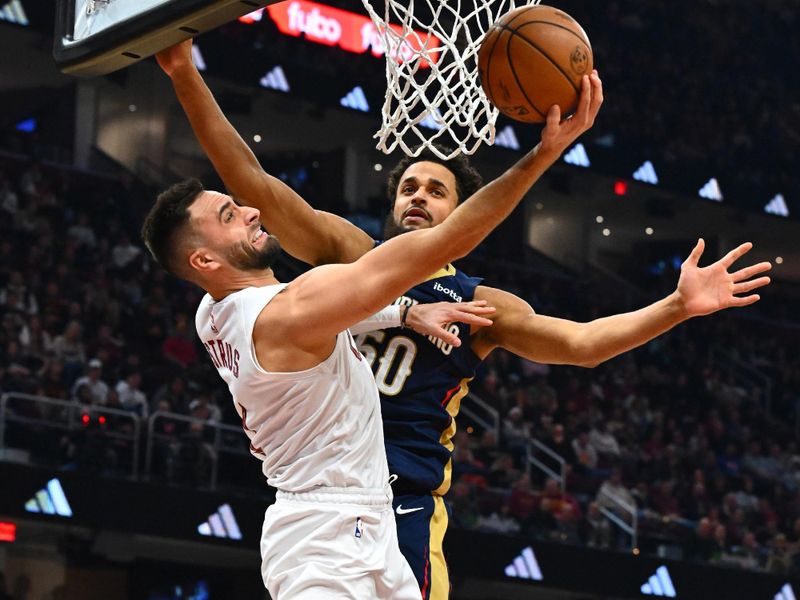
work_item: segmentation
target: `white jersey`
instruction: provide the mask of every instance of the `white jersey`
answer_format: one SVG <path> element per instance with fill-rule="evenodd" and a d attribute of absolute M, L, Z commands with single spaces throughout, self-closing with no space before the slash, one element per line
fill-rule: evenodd
<path fill-rule="evenodd" d="M 287 284 L 242 289 L 217 302 L 207 294 L 201 302 L 196 317 L 197 332 L 216 367 L 228 386 L 244 429 L 251 442 L 250 451 L 261 460 L 269 484 L 285 492 L 306 492 L 319 487 L 385 489 L 389 477 L 384 445 L 378 390 L 370 367 L 358 351 L 349 331 L 338 333 L 332 354 L 321 363 L 307 370 L 296 372 L 267 372 L 258 363 L 252 338 L 255 321 L 264 308 Z"/>

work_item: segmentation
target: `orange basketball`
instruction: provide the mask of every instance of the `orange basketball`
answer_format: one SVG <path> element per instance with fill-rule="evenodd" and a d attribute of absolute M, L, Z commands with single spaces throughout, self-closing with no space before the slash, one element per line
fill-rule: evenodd
<path fill-rule="evenodd" d="M 516 9 L 502 16 L 487 32 L 480 48 L 478 64 L 482 87 L 491 102 L 504 114 L 518 121 L 540 123 L 545 121 L 547 112 L 552 105 L 558 104 L 563 118 L 576 110 L 582 76 L 590 74 L 593 68 L 593 54 L 588 37 L 577 21 L 563 11 L 549 6 L 536 5 Z"/>

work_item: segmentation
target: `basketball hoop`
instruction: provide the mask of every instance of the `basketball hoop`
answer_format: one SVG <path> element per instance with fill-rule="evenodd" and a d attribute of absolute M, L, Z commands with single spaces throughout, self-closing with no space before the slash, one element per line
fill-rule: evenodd
<path fill-rule="evenodd" d="M 388 155 L 399 146 L 407 156 L 418 156 L 426 147 L 445 161 L 460 153 L 473 154 L 482 142 L 493 143 L 498 111 L 491 104 L 481 88 L 477 64 L 477 54 L 486 31 L 502 15 L 518 6 L 538 4 L 537 0 L 386 0 L 383 17 L 377 13 L 370 0 L 362 0 L 380 35 L 385 49 L 387 89 L 382 111 L 382 126 L 375 136 L 378 140 L 377 148 Z M 439 151 L 434 144 L 456 147 L 449 155 Z"/>

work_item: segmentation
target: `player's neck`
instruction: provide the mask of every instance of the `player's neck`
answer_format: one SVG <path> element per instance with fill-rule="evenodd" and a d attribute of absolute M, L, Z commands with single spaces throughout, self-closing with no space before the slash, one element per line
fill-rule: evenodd
<path fill-rule="evenodd" d="M 260 271 L 239 271 L 227 278 L 222 282 L 212 284 L 210 283 L 204 286 L 205 290 L 210 294 L 215 301 L 219 301 L 231 294 L 250 287 L 263 287 L 280 283 L 274 275 L 272 268 Z"/>

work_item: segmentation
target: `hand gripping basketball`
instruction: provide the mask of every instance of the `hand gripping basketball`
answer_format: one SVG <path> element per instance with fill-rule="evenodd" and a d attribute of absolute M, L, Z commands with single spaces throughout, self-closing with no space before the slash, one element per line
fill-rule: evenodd
<path fill-rule="evenodd" d="M 582 77 L 581 90 L 576 113 L 561 121 L 561 111 L 558 105 L 551 106 L 547 114 L 546 125 L 542 132 L 541 141 L 541 150 L 561 154 L 569 146 L 584 132 L 592 127 L 603 101 L 603 92 L 602 83 L 596 70 L 592 70 L 591 75 Z"/>

